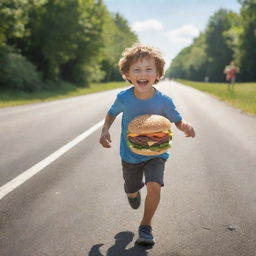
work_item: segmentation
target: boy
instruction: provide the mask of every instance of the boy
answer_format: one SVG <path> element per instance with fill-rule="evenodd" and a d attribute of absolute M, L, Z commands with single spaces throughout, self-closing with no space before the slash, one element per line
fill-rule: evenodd
<path fill-rule="evenodd" d="M 144 173 L 147 190 L 147 195 L 145 201 L 144 214 L 139 227 L 139 237 L 135 243 L 142 245 L 153 245 L 155 243 L 152 232 L 151 222 L 160 200 L 160 191 L 163 184 L 164 165 L 170 154 L 166 153 L 156 156 L 145 156 L 136 154 L 132 152 L 127 145 L 126 140 L 127 129 L 130 121 L 137 116 L 147 114 L 156 114 L 164 116 L 176 125 L 178 129 L 184 132 L 187 137 L 194 137 L 195 133 L 193 127 L 182 119 L 181 115 L 177 111 L 171 99 L 153 87 L 160 79 L 164 73 L 164 66 L 165 62 L 160 52 L 155 48 L 150 46 L 136 43 L 130 48 L 125 49 L 119 62 L 119 67 L 124 79 L 128 80 L 133 86 L 126 90 L 119 93 L 115 101 L 107 113 L 100 138 L 100 142 L 104 148 L 111 148 L 111 141 L 109 129 L 118 114 L 123 112 L 122 121 L 122 126 L 120 148 L 124 181 L 124 188 L 130 205 L 133 209 L 137 209 L 140 205 L 141 200 L 140 189 L 145 185 L 142 181 Z"/>

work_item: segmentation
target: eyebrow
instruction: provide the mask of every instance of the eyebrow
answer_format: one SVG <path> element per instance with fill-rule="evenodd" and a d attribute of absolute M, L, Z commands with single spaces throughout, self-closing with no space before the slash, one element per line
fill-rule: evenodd
<path fill-rule="evenodd" d="M 149 66 L 151 69 L 153 65 L 147 65 L 146 68 L 148 68 Z M 134 68 L 141 68 L 141 66 L 134 66 Z"/>

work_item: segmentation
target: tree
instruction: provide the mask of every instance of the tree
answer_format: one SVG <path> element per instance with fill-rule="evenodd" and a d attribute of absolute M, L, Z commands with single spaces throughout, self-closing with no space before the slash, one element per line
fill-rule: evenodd
<path fill-rule="evenodd" d="M 39 89 L 42 87 L 41 77 L 37 70 L 35 65 L 28 60 L 22 53 L 19 48 L 19 42 L 26 42 L 26 37 L 29 35 L 30 31 L 27 27 L 29 20 L 29 13 L 32 8 L 36 8 L 43 4 L 46 0 L 2 0 L 0 3 L 0 86 L 16 89 L 31 91 Z"/>
<path fill-rule="evenodd" d="M 5 47 L 0 49 L 0 87 L 15 89 L 26 91 L 33 91 L 41 89 L 42 85 L 40 74 L 37 72 L 36 67 L 23 56 L 16 51 L 16 50 L 11 47 Z"/>
<path fill-rule="evenodd" d="M 238 57 L 241 75 L 241 79 L 245 81 L 256 81 L 256 71 L 255 73 L 256 67 L 256 32 L 255 34 L 256 28 L 256 0 L 242 0 L 238 1 L 242 4 L 241 12 L 242 20 L 242 25 L 243 29 L 239 39 L 239 44 L 240 52 L 238 53 Z"/>
<path fill-rule="evenodd" d="M 234 59 L 237 63 L 238 61 L 238 57 L 240 50 L 239 40 L 240 36 L 243 31 L 242 22 L 242 16 L 239 14 L 233 12 L 229 12 L 228 15 L 231 24 L 231 28 L 228 30 L 224 31 L 223 35 L 229 48 L 232 50 L 233 54 L 233 61 Z"/>
<path fill-rule="evenodd" d="M 39 70 L 44 80 L 54 80 L 61 79 L 66 80 L 81 86 L 88 86 L 93 81 L 99 81 L 103 79 L 107 81 L 115 78 L 115 74 L 119 73 L 117 63 L 122 50 L 137 40 L 137 36 L 130 30 L 127 20 L 120 15 L 111 15 L 104 4 L 102 0 L 2 0 L 0 3 L 0 63 L 4 63 L 7 59 L 11 71 L 16 73 L 22 65 L 28 69 L 24 74 L 27 73 L 32 79 L 42 77 L 36 72 Z M 4 81 L 10 81 L 13 75 L 0 65 L 0 85 Z M 22 76 L 25 83 L 26 81 L 26 76 Z M 19 85 L 18 88 L 24 88 Z"/>
<path fill-rule="evenodd" d="M 224 33 L 230 29 L 232 25 L 229 16 L 230 12 L 223 9 L 218 10 L 210 19 L 206 31 L 206 52 L 209 59 L 208 69 L 208 73 L 211 80 L 219 82 L 224 81 L 224 77 L 223 72 L 225 66 L 232 60 L 234 52 L 229 46 L 225 37 L 224 38 Z"/>
<path fill-rule="evenodd" d="M 0 5 L 0 47 L 14 41 L 15 38 L 22 38 L 29 34 L 29 30 L 26 27 L 29 21 L 29 12 L 32 8 L 39 7 L 47 1 L 45 0 L 1 0 Z"/>
<path fill-rule="evenodd" d="M 205 33 L 201 33 L 198 38 L 194 39 L 193 44 L 190 46 L 185 48 L 176 56 L 171 65 L 169 69 L 167 70 L 166 75 L 167 77 L 171 77 L 187 79 L 198 81 L 203 81 L 207 74 L 207 63 L 208 61 L 205 49 L 206 49 L 205 38 Z"/>
<path fill-rule="evenodd" d="M 101 0 L 87 0 L 83 1 L 77 0 L 51 0 L 46 3 L 39 9 L 34 10 L 31 14 L 31 21 L 30 26 L 32 31 L 29 40 L 29 46 L 25 52 L 42 71 L 45 79 L 56 79 L 61 78 L 83 86 L 88 85 L 92 80 L 96 80 L 96 74 L 100 74 L 99 67 L 99 59 L 102 53 L 103 43 L 102 37 L 103 33 L 103 26 L 106 9 Z"/>
<path fill-rule="evenodd" d="M 113 13 L 106 25 L 106 29 L 103 30 L 106 31 L 104 40 L 105 44 L 105 57 L 102 63 L 103 70 L 105 71 L 105 75 L 104 80 L 105 82 L 113 80 L 122 80 L 119 70 L 118 66 L 118 62 L 121 56 L 122 51 L 127 47 L 130 47 L 134 42 L 138 41 L 137 35 L 132 31 L 127 21 L 123 16 L 118 13 L 114 14 Z"/>
<path fill-rule="evenodd" d="M 168 71 L 169 75 L 172 75 L 191 80 L 202 81 L 207 77 L 212 81 L 224 81 L 224 76 L 223 71 L 226 65 L 233 59 L 238 46 L 238 37 L 237 30 L 240 29 L 239 25 L 240 20 L 237 14 L 223 9 L 221 9 L 212 16 L 210 18 L 206 29 L 198 38 L 194 39 L 193 44 L 180 52 L 178 56 L 174 60 L 169 70 Z"/>
<path fill-rule="evenodd" d="M 256 46 L 256 0 L 239 0 L 242 6 L 240 14 L 222 9 L 218 11 L 210 18 L 205 32 L 199 38 L 195 39 L 192 45 L 182 50 L 173 61 L 167 73 L 168 76 L 172 76 L 196 80 L 200 79 L 204 73 L 209 77 L 211 81 L 224 81 L 224 76 L 223 71 L 225 66 L 230 63 L 231 60 L 235 60 L 240 69 L 239 79 L 245 81 L 256 81 Z"/>
<path fill-rule="evenodd" d="M 103 34 L 105 18 L 107 14 L 107 10 L 105 6 L 101 0 L 93 0 L 81 1 L 77 0 L 79 8 L 79 17 L 76 30 L 73 35 L 75 40 L 76 49 L 75 50 L 75 57 L 70 59 L 63 68 L 62 73 L 64 78 L 68 80 L 77 84 L 84 85 L 88 86 L 90 82 L 95 81 L 99 81 L 103 77 L 104 73 L 100 69 L 100 63 L 103 57 L 104 40 L 104 32 Z"/>

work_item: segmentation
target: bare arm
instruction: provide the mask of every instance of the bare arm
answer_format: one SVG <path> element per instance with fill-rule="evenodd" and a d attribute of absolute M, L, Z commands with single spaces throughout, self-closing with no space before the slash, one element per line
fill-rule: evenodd
<path fill-rule="evenodd" d="M 105 118 L 105 120 L 102 130 L 100 138 L 100 141 L 99 141 L 102 146 L 106 148 L 110 148 L 111 146 L 111 139 L 110 135 L 109 130 L 116 117 L 117 116 L 112 116 L 108 114 L 107 114 Z"/>
<path fill-rule="evenodd" d="M 175 124 L 177 128 L 183 132 L 184 132 L 186 137 L 195 137 L 195 132 L 193 126 L 184 120 L 179 121 L 181 122 L 175 123 Z"/>

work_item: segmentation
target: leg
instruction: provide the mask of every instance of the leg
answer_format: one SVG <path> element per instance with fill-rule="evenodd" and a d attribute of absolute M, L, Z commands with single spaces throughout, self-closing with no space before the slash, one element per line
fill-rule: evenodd
<path fill-rule="evenodd" d="M 125 182 L 124 187 L 125 192 L 129 197 L 134 198 L 137 196 L 139 190 L 144 186 L 143 179 L 143 171 L 144 163 L 134 164 L 123 161 L 122 162 L 123 177 Z"/>
<path fill-rule="evenodd" d="M 141 225 L 147 225 L 151 226 L 152 219 L 159 204 L 160 200 L 160 196 L 161 186 L 159 183 L 155 182 L 149 182 L 145 185 L 147 185 L 147 195 L 145 201 L 144 210 L 144 214 L 141 223 Z"/>
<path fill-rule="evenodd" d="M 147 195 L 145 201 L 145 205 L 143 218 L 139 227 L 139 237 L 136 242 L 137 244 L 142 245 L 149 245 L 151 246 L 155 244 L 154 235 L 153 237 L 152 229 L 151 225 L 152 219 L 158 206 L 160 199 L 160 194 L 161 186 L 159 183 L 155 182 L 148 182 L 147 185 Z"/>
<path fill-rule="evenodd" d="M 231 81 L 231 80 L 228 80 L 228 90 L 230 93 Z"/>
<path fill-rule="evenodd" d="M 136 242 L 137 244 L 142 245 L 154 245 L 155 241 L 153 236 L 151 224 L 152 223 L 152 219 L 155 213 L 160 201 L 160 196 L 161 188 L 164 184 L 163 179 L 164 172 L 164 168 L 166 160 L 162 158 L 155 158 L 150 160 L 149 160 L 145 166 L 145 179 L 147 190 L 147 195 L 145 201 L 143 219 L 142 217 L 141 223 L 139 227 L 139 237 Z"/>
<path fill-rule="evenodd" d="M 147 195 L 145 200 L 144 209 L 144 214 L 141 223 L 141 225 L 150 225 L 151 227 L 151 222 L 157 208 L 160 201 L 160 196 L 161 188 L 164 184 L 163 178 L 164 176 L 164 172 L 165 164 L 166 160 L 162 158 L 154 158 L 149 161 L 145 167 L 145 179 L 147 190 Z"/>
<path fill-rule="evenodd" d="M 234 76 L 231 80 L 231 91 L 234 92 L 235 78 Z"/>
<path fill-rule="evenodd" d="M 123 173 L 123 177 L 125 182 L 124 187 L 124 189 L 127 195 L 130 206 L 134 209 L 138 209 L 140 205 L 141 201 L 141 198 L 139 190 L 144 186 L 143 179 L 143 169 L 144 163 L 134 164 L 128 163 L 124 161 L 122 161 Z"/>

